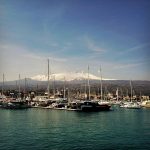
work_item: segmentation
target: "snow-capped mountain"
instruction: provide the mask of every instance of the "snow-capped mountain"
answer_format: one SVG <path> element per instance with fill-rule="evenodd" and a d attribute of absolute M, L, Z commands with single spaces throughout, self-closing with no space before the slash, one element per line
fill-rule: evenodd
<path fill-rule="evenodd" d="M 56 79 L 54 80 L 61 81 L 65 81 L 63 80 L 68 81 L 79 80 L 83 80 L 88 79 L 88 73 L 78 72 L 74 73 L 72 72 L 68 73 L 70 72 L 66 73 L 62 73 L 52 74 L 50 76 L 50 81 L 52 78 L 52 80 Z M 33 80 L 43 81 L 47 81 L 48 77 L 47 75 L 37 75 L 33 77 L 30 78 Z M 100 77 L 98 77 L 92 74 L 89 74 L 89 79 L 92 80 L 100 80 Z M 105 80 L 111 80 L 109 79 L 102 79 Z"/>

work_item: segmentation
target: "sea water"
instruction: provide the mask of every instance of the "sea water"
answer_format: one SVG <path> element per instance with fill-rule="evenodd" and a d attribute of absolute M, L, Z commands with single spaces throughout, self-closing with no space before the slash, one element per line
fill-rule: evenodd
<path fill-rule="evenodd" d="M 126 109 L 117 107 L 113 107 L 112 111 L 100 112 L 81 112 L 61 110 L 41 109 L 37 108 L 33 108 L 22 110 L 12 110 L 0 109 L 0 149 L 3 150 L 105 150 L 103 149 L 110 150 L 146 150 L 150 149 L 150 109 Z"/>

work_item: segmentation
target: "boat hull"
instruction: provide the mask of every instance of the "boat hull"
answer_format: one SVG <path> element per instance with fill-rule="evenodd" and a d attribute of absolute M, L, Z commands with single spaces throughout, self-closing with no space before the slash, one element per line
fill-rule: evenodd
<path fill-rule="evenodd" d="M 7 109 L 26 109 L 31 107 L 26 103 L 27 102 L 21 101 L 19 102 L 15 101 L 13 102 L 4 102 L 1 107 Z"/>
<path fill-rule="evenodd" d="M 105 111 L 111 110 L 110 109 L 111 106 L 107 104 L 99 104 L 94 102 L 84 101 L 86 102 L 76 103 L 76 106 L 74 103 L 73 107 L 69 107 L 68 109 L 77 110 L 77 111 L 90 112 Z"/>

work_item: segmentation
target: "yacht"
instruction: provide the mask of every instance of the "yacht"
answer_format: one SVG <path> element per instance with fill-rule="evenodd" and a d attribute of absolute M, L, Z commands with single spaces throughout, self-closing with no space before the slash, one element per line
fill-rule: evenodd
<path fill-rule="evenodd" d="M 132 85 L 130 80 L 131 95 L 131 97 L 130 102 L 125 102 L 120 105 L 121 108 L 125 108 L 134 109 L 140 109 L 141 107 L 140 103 L 139 105 L 138 102 L 133 102 L 132 99 Z"/>
<path fill-rule="evenodd" d="M 101 111 L 106 111 L 110 110 L 110 107 L 112 106 L 105 104 L 98 104 L 98 102 L 90 101 L 89 100 L 85 101 L 73 102 L 69 103 L 69 104 L 67 108 L 67 110 L 74 110 L 86 112 L 90 112 Z"/>
<path fill-rule="evenodd" d="M 148 108 L 150 108 L 150 100 L 146 100 L 148 101 L 143 101 L 141 105 L 142 106 Z"/>
<path fill-rule="evenodd" d="M 2 106 L 0 107 L 7 109 L 25 109 L 30 108 L 30 106 L 27 101 L 20 101 L 12 100 L 14 101 L 10 101 L 6 102 L 6 101 L 2 103 Z"/>
<path fill-rule="evenodd" d="M 141 104 L 140 106 L 137 102 L 127 102 L 123 103 L 119 106 L 122 108 L 135 109 L 140 109 L 141 108 Z"/>

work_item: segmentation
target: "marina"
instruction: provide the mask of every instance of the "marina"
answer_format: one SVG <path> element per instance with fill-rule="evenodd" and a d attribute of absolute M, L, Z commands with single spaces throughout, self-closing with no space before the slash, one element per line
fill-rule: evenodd
<path fill-rule="evenodd" d="M 32 91 L 29 93 L 26 88 L 26 77 L 25 79 L 25 83 L 24 92 L 23 90 L 21 94 L 20 79 L 20 73 L 19 75 L 19 79 L 18 92 L 15 88 L 16 93 L 16 97 L 10 97 L 10 95 L 15 94 L 10 91 L 5 91 L 5 93 L 4 92 L 4 73 L 3 76 L 2 89 L 0 95 L 0 106 L 1 108 L 10 109 L 16 109 L 37 108 L 55 109 L 62 110 L 72 110 L 86 112 L 106 111 L 110 110 L 112 104 L 113 105 L 118 105 L 122 108 L 135 109 L 139 109 L 143 107 L 149 107 L 150 96 L 145 97 L 148 99 L 143 100 L 141 96 L 137 100 L 137 96 L 135 94 L 131 80 L 130 81 L 130 97 L 129 95 L 120 97 L 120 101 L 119 98 L 119 91 L 117 87 L 116 92 L 115 96 L 111 93 L 108 94 L 104 96 L 103 87 L 103 81 L 102 79 L 101 66 L 99 70 L 100 74 L 100 85 L 97 86 L 101 86 L 100 87 L 100 91 L 96 94 L 92 96 L 91 93 L 90 76 L 90 69 L 88 64 L 88 68 L 87 77 L 85 75 L 84 81 L 85 86 L 84 97 L 81 98 L 80 95 L 82 95 L 80 90 L 79 94 L 76 92 L 73 93 L 73 97 L 70 95 L 69 88 L 66 88 L 66 79 L 64 76 L 64 80 L 63 89 L 55 91 L 55 89 L 51 89 L 50 86 L 50 80 L 51 74 L 50 76 L 49 58 L 47 61 L 47 88 L 43 94 L 43 96 L 37 96 L 36 97 L 35 92 Z M 109 94 L 113 97 L 108 99 Z M 5 95 L 6 92 L 9 96 Z M 54 92 L 52 94 L 50 90 Z M 144 100 L 145 102 L 146 100 L 145 105 L 144 104 Z M 133 97 L 133 93 L 134 91 L 134 95 Z"/>
<path fill-rule="evenodd" d="M 149 32 L 150 22 L 150 0 L 82 0 L 0 0 L 0 40 L 0 140 L 0 150 L 150 150 L 150 64 L 150 36 Z"/>

